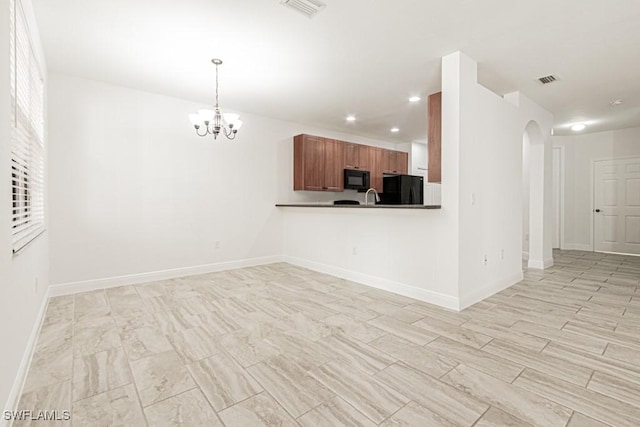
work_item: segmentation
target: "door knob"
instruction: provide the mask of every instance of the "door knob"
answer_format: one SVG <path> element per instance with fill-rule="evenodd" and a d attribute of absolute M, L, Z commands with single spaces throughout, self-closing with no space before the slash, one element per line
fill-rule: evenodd
<path fill-rule="evenodd" d="M 599 209 L 595 209 L 596 214 L 597 213 L 601 212 L 601 210 Z"/>

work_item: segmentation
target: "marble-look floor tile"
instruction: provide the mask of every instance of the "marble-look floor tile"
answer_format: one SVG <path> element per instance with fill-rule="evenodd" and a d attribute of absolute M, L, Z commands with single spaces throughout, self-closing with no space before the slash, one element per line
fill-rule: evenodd
<path fill-rule="evenodd" d="M 186 329 L 166 336 L 176 351 L 183 363 L 186 364 L 209 357 L 221 351 L 221 346 L 214 337 L 210 335 L 202 327 L 194 327 L 196 328 Z"/>
<path fill-rule="evenodd" d="M 546 397 L 567 407 L 604 423 L 622 426 L 636 427 L 640 416 L 640 409 L 625 403 L 588 389 L 576 386 L 567 382 L 533 370 L 526 369 L 514 383 L 517 386 Z"/>
<path fill-rule="evenodd" d="M 51 412 L 55 411 L 55 417 L 59 421 L 51 422 L 46 422 L 47 426 L 70 426 L 71 423 L 65 415 L 65 410 L 71 416 L 71 385 L 69 381 L 59 382 L 29 392 L 23 393 L 18 405 L 18 410 L 32 411 L 31 415 L 23 419 L 19 419 L 13 422 L 13 426 L 17 427 L 30 426 L 38 426 L 46 423 L 41 420 L 33 420 L 30 418 L 37 417 L 41 411 Z"/>
<path fill-rule="evenodd" d="M 609 344 L 604 354 L 605 356 L 621 361 L 632 363 L 639 367 L 640 367 L 640 350 L 633 349 L 626 347 L 614 344 Z"/>
<path fill-rule="evenodd" d="M 351 363 L 367 373 L 372 374 L 383 369 L 396 361 L 396 360 L 373 347 L 342 335 L 334 335 L 319 341 L 320 344 L 331 349 L 335 357 L 341 360 Z"/>
<path fill-rule="evenodd" d="M 161 333 L 159 329 L 152 327 L 146 326 L 140 328 L 130 329 L 126 328 L 121 330 L 120 335 L 123 347 L 129 360 L 134 361 L 152 355 L 172 350 L 174 349 L 166 336 Z"/>
<path fill-rule="evenodd" d="M 572 411 L 566 407 L 557 404 L 553 401 L 521 388 L 494 378 L 481 372 L 463 365 L 459 365 L 441 379 L 442 380 L 475 398 L 506 412 L 533 425 L 544 427 L 551 426 L 564 426 L 570 418 Z"/>
<path fill-rule="evenodd" d="M 35 348 L 35 352 L 40 353 L 54 352 L 59 350 L 63 347 L 67 347 L 71 346 L 73 331 L 73 324 L 70 322 L 62 322 L 58 323 L 53 323 L 43 324 L 38 337 L 37 343 Z"/>
<path fill-rule="evenodd" d="M 343 334 L 352 338 L 354 338 L 362 342 L 367 343 L 386 334 L 386 331 L 383 330 L 364 322 L 356 320 L 344 314 L 334 315 L 323 320 L 332 334 Z"/>
<path fill-rule="evenodd" d="M 214 427 L 224 427 L 214 410 L 209 405 L 202 393 L 199 389 L 192 389 L 144 408 L 144 411 L 149 427 L 162 426 L 201 427 L 201 426 Z"/>
<path fill-rule="evenodd" d="M 499 379 L 509 382 L 513 381 L 522 371 L 524 367 L 501 357 L 492 354 L 485 351 L 476 349 L 444 337 L 440 337 L 427 345 L 426 348 L 444 356 L 459 363 L 463 363 L 468 366 L 479 370 Z"/>
<path fill-rule="evenodd" d="M 420 314 L 424 317 L 428 316 L 439 320 L 448 322 L 454 325 L 460 325 L 471 318 L 468 314 L 451 310 L 420 302 L 415 302 L 405 308 L 409 310 Z"/>
<path fill-rule="evenodd" d="M 294 427 L 298 425 L 294 419 L 283 409 L 278 405 L 276 401 L 265 393 L 261 393 L 219 412 L 220 417 L 226 426 L 243 426 Z"/>
<path fill-rule="evenodd" d="M 374 423 L 338 396 L 335 396 L 331 399 L 323 403 L 297 419 L 298 422 L 304 427 L 329 427 L 342 426 L 365 427 L 376 427 Z"/>
<path fill-rule="evenodd" d="M 50 298 L 47 306 L 47 310 L 43 322 L 43 327 L 50 324 L 73 323 L 73 313 L 74 301 L 73 296 L 62 296 L 60 297 L 56 297 Z"/>
<path fill-rule="evenodd" d="M 592 418 L 586 416 L 575 411 L 566 427 L 609 427 L 609 424 L 607 424 L 597 421 Z"/>
<path fill-rule="evenodd" d="M 76 323 L 74 327 L 73 345 L 74 351 L 74 357 L 81 357 L 118 347 L 121 347 L 121 343 L 117 328 L 113 319 L 109 316 L 102 316 L 94 318 L 86 318 Z"/>
<path fill-rule="evenodd" d="M 516 330 L 511 327 L 506 327 L 502 325 L 490 322 L 482 322 L 474 320 L 471 320 L 461 325 L 463 328 L 472 330 L 494 338 L 496 338 L 511 342 L 523 347 L 530 349 L 537 352 L 543 349 L 550 341 L 525 332 L 521 332 Z"/>
<path fill-rule="evenodd" d="M 334 361 L 321 366 L 311 371 L 310 374 L 332 391 L 370 419 L 376 423 L 380 423 L 410 401 L 409 398 L 387 386 L 377 379 L 370 376 L 365 372 L 345 363 Z"/>
<path fill-rule="evenodd" d="M 104 427 L 127 426 L 142 426 L 146 425 L 134 386 L 132 384 L 109 391 L 73 403 L 72 421 L 74 427 L 80 426 L 85 427 Z"/>
<path fill-rule="evenodd" d="M 448 420 L 456 425 L 471 425 L 488 409 L 489 405 L 471 397 L 451 386 L 422 373 L 406 365 L 397 362 L 374 376 L 388 386 L 403 393 L 433 413 L 438 414 L 440 418 Z"/>
<path fill-rule="evenodd" d="M 457 362 L 442 355 L 434 352 L 424 347 L 419 346 L 392 334 L 388 334 L 370 343 L 371 346 L 387 354 L 396 359 L 404 362 L 408 365 L 413 367 L 434 377 L 438 378 L 446 373 L 456 366 Z"/>
<path fill-rule="evenodd" d="M 426 317 L 421 320 L 417 321 L 413 325 L 424 329 L 432 333 L 436 336 L 443 336 L 475 348 L 481 348 L 490 341 L 491 341 L 492 337 L 483 334 L 466 328 L 450 324 L 450 323 L 429 317 Z"/>
<path fill-rule="evenodd" d="M 517 418 L 512 415 L 494 407 L 491 407 L 473 427 L 530 427 L 531 425 L 518 418 Z"/>
<path fill-rule="evenodd" d="M 456 424 L 422 406 L 417 403 L 412 401 L 395 413 L 385 421 L 380 424 L 380 427 L 401 427 L 422 426 L 445 427 L 455 427 Z"/>
<path fill-rule="evenodd" d="M 54 350 L 45 352 L 36 352 L 33 357 L 26 377 L 22 392 L 25 393 L 50 385 L 71 380 L 72 376 L 73 362 L 73 350 L 70 343 L 66 345 L 59 347 Z"/>
<path fill-rule="evenodd" d="M 586 386 L 594 370 L 584 367 L 575 365 L 565 360 L 544 353 L 540 353 L 500 340 L 494 340 L 485 347 L 483 351 L 511 361 L 515 363 L 548 373 L 557 377 L 581 386 Z"/>
<path fill-rule="evenodd" d="M 640 408 L 640 387 L 637 383 L 629 382 L 622 378 L 617 377 L 602 373 L 596 371 L 590 381 L 587 388 L 621 401 Z"/>
<path fill-rule="evenodd" d="M 296 418 L 333 397 L 333 393 L 315 379 L 307 374 L 305 370 L 285 357 L 274 357 L 250 367 L 247 370 L 261 385 L 289 414 Z"/>
<path fill-rule="evenodd" d="M 604 373 L 623 378 L 629 381 L 632 381 L 640 385 L 640 368 L 637 364 L 633 364 L 626 361 L 622 361 L 605 356 L 601 356 L 556 344 L 552 342 L 541 353 L 551 355 L 571 363 L 575 366 L 583 367 Z"/>
<path fill-rule="evenodd" d="M 332 334 L 331 328 L 324 322 L 313 319 L 302 313 L 296 313 L 274 322 L 274 326 L 278 329 L 284 332 L 291 331 L 301 335 L 312 341 L 316 341 Z"/>
<path fill-rule="evenodd" d="M 438 335 L 415 325 L 411 325 L 387 316 L 382 316 L 367 322 L 368 324 L 405 339 L 418 345 L 423 345 L 436 339 Z"/>
<path fill-rule="evenodd" d="M 142 405 L 146 406 L 196 387 L 188 371 L 182 364 L 177 354 L 173 351 L 161 353 L 131 362 L 130 365 Z"/>
<path fill-rule="evenodd" d="M 564 329 L 560 330 L 539 325 L 530 322 L 518 321 L 512 327 L 513 329 L 528 333 L 539 337 L 544 338 L 573 347 L 598 354 L 602 354 L 608 342 L 597 338 L 591 338 L 576 334 Z"/>
<path fill-rule="evenodd" d="M 252 396 L 259 393 L 264 389 L 239 365 L 230 357 L 223 353 L 220 353 L 209 358 L 201 360 L 187 366 L 190 373 L 212 406 L 216 411 L 220 411 Z"/>
<path fill-rule="evenodd" d="M 133 381 L 125 353 L 122 348 L 115 348 L 113 349 L 74 359 L 73 376 L 73 401 L 80 400 L 130 383 Z"/>
<path fill-rule="evenodd" d="M 225 350 L 243 367 L 247 367 L 260 362 L 270 357 L 276 356 L 280 353 L 277 348 L 266 340 L 260 335 L 256 335 L 251 331 L 241 330 L 226 334 L 220 337 L 220 343 Z"/>

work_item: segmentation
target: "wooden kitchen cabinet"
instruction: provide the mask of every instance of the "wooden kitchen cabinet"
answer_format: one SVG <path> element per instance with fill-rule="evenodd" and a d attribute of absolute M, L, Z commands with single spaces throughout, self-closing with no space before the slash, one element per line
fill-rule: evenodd
<path fill-rule="evenodd" d="M 367 152 L 368 150 L 368 156 L 370 176 L 370 187 L 375 189 L 376 191 L 381 192 L 383 191 L 383 182 L 384 166 L 383 162 L 384 154 L 385 150 L 377 147 L 373 147 L 369 146 Z"/>
<path fill-rule="evenodd" d="M 408 168 L 408 153 L 390 150 L 383 150 L 383 161 L 384 167 L 383 172 L 390 174 L 407 174 Z"/>
<path fill-rule="evenodd" d="M 351 143 L 344 143 L 345 158 L 344 167 L 346 169 L 350 169 L 369 170 L 369 158 L 368 149 L 369 147 L 364 145 Z"/>
<path fill-rule="evenodd" d="M 442 119 L 441 108 L 442 101 L 441 92 L 428 96 L 428 182 L 441 183 L 441 123 Z"/>
<path fill-rule="evenodd" d="M 344 158 L 344 145 L 342 141 L 307 135 L 299 135 L 294 137 L 294 190 L 321 191 L 327 191 L 340 192 L 344 190 L 343 180 Z"/>

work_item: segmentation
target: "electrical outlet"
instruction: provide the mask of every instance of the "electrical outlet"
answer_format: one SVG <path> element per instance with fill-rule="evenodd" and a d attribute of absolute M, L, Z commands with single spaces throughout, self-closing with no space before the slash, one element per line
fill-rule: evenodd
<path fill-rule="evenodd" d="M 501 249 L 500 252 L 500 259 L 503 260 L 504 260 L 504 256 L 505 254 L 504 249 Z"/>
<path fill-rule="evenodd" d="M 486 254 L 485 254 L 483 258 L 483 265 L 486 266 L 488 265 L 488 258 Z"/>
<path fill-rule="evenodd" d="M 215 247 L 216 249 L 220 249 L 221 247 L 221 242 L 219 241 L 215 241 Z"/>
<path fill-rule="evenodd" d="M 352 255 L 358 255 L 358 248 L 354 246 L 352 249 Z"/>

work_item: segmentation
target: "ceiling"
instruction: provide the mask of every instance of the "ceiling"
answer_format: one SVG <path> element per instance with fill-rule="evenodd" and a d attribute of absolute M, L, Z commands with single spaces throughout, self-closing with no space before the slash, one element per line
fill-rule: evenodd
<path fill-rule="evenodd" d="M 243 111 L 395 142 L 426 140 L 426 95 L 440 90 L 440 57 L 460 49 L 479 62 L 479 81 L 499 95 L 519 90 L 556 115 L 555 134 L 569 134 L 568 124 L 578 121 L 588 123 L 586 133 L 640 125 L 640 2 L 636 0 L 541 0 L 535 1 L 491 0 L 407 0 L 385 1 L 357 0 L 325 0 L 326 8 L 311 19 L 281 5 L 279 0 L 33 0 L 49 70 L 210 104 L 214 98 L 214 69 L 209 60 L 215 57 L 225 61 L 220 70 L 220 102 L 223 109 Z M 554 74 L 559 80 L 546 86 L 537 81 L 538 77 Z M 409 104 L 408 98 L 414 94 L 424 97 L 419 103 Z M 344 120 L 350 113 L 358 118 L 353 124 Z M 610 101 L 622 99 L 624 104 L 611 108 Z M 388 131 L 395 126 L 401 129 L 396 135 Z"/>

